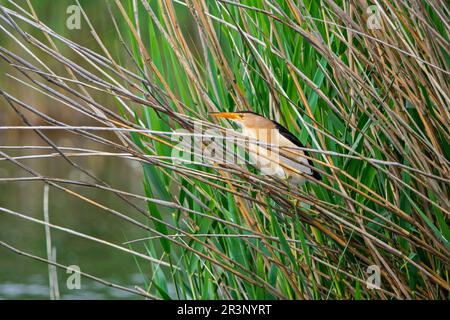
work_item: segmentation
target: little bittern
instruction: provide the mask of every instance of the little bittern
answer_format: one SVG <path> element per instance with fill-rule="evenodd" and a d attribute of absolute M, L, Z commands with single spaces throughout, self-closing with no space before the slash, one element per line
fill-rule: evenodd
<path fill-rule="evenodd" d="M 307 151 L 299 150 L 298 147 L 304 148 L 301 142 L 281 124 L 250 111 L 242 112 L 229 112 L 209 113 L 215 117 L 226 118 L 231 120 L 238 124 L 242 129 L 242 134 L 250 139 L 248 150 L 250 158 L 253 160 L 254 166 L 264 174 L 272 174 L 287 181 L 290 185 L 300 185 L 304 183 L 306 179 L 301 173 L 311 176 L 317 180 L 321 180 L 321 176 L 314 168 L 312 161 L 304 156 L 310 157 Z"/>

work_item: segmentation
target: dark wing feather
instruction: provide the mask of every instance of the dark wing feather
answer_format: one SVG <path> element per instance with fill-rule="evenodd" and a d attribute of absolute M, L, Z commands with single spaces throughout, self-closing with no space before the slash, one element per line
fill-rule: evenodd
<path fill-rule="evenodd" d="M 283 136 L 297 146 L 301 148 L 305 148 L 305 147 L 297 137 L 295 136 L 288 130 L 276 121 L 272 121 L 274 124 L 276 128 L 280 133 Z M 315 179 L 320 180 L 322 179 L 320 174 L 315 170 L 314 171 L 314 166 L 313 162 L 309 159 L 306 160 L 308 160 L 308 164 L 312 167 L 311 169 L 313 173 L 313 175 L 312 175 Z M 304 150 L 305 155 L 309 157 L 310 157 L 310 155 L 308 151 Z"/>

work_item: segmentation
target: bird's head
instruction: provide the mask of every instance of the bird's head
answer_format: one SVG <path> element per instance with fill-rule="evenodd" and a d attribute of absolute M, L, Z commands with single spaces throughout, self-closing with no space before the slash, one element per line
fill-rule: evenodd
<path fill-rule="evenodd" d="M 210 113 L 211 116 L 219 118 L 224 118 L 229 119 L 241 126 L 241 127 L 248 128 L 269 129 L 273 129 L 273 123 L 268 119 L 262 116 L 250 111 L 244 111 L 240 112 L 216 112 Z"/>

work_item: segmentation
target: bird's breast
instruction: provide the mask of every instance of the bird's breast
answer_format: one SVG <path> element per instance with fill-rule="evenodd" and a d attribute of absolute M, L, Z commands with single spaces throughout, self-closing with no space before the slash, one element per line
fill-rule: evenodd
<path fill-rule="evenodd" d="M 287 178 L 290 183 L 297 185 L 303 183 L 305 179 L 299 172 L 312 175 L 312 169 L 302 164 L 307 164 L 308 160 L 304 156 L 303 151 L 294 149 L 298 147 L 283 136 L 275 129 L 269 129 L 243 128 L 242 134 L 249 138 L 248 148 L 249 156 L 251 164 L 261 171 L 264 175 L 274 175 L 280 178 Z"/>

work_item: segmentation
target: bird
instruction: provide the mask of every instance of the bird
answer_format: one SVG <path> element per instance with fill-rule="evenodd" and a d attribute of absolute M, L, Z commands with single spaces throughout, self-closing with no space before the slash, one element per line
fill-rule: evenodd
<path fill-rule="evenodd" d="M 305 148 L 298 138 L 279 123 L 269 119 L 252 111 L 242 111 L 238 112 L 211 112 L 210 115 L 217 118 L 224 118 L 229 119 L 242 128 L 242 135 L 249 139 L 248 153 L 253 165 L 265 175 L 274 175 L 281 179 L 286 180 L 289 185 L 302 186 L 308 179 L 304 176 L 307 175 L 317 180 L 321 180 L 321 175 L 314 167 L 309 154 L 306 150 L 299 150 L 298 148 Z"/>

